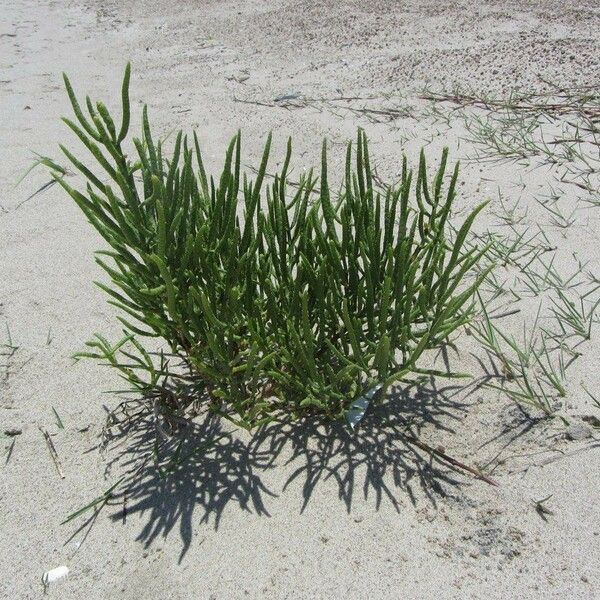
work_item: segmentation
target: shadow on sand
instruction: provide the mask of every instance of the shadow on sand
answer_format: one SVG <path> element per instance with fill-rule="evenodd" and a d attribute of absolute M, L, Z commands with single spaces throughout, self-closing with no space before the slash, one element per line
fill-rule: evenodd
<path fill-rule="evenodd" d="M 399 496 L 408 497 L 414 505 L 417 500 L 415 485 L 420 488 L 419 497 L 426 497 L 435 507 L 436 497 L 447 495 L 447 486 L 456 486 L 465 480 L 446 464 L 432 460 L 430 455 L 407 442 L 405 435 L 409 430 L 416 437 L 425 425 L 453 432 L 449 424 L 463 418 L 469 406 L 454 399 L 460 390 L 464 399 L 465 386 L 452 384 L 439 387 L 433 378 L 425 385 L 399 388 L 391 391 L 387 402 L 368 411 L 355 433 L 345 423 L 333 423 L 312 419 L 286 424 L 272 423 L 259 429 L 251 436 L 234 431 L 231 424 L 216 416 L 208 416 L 187 433 L 181 449 L 181 456 L 189 456 L 183 465 L 167 477 L 161 477 L 155 465 L 156 435 L 150 419 L 141 422 L 131 431 L 113 461 L 126 472 L 119 501 L 111 504 L 121 507 L 110 516 L 115 520 L 141 512 L 145 523 L 137 539 L 148 546 L 158 537 L 165 537 L 175 528 L 179 528 L 182 544 L 182 559 L 191 544 L 194 525 L 212 522 L 217 529 L 226 507 L 232 503 L 249 512 L 269 517 L 269 505 L 282 493 L 296 493 L 287 487 L 302 488 L 301 511 L 305 509 L 318 485 L 327 482 L 337 487 L 339 498 L 351 512 L 355 493 L 360 493 L 378 509 L 382 502 L 388 502 L 400 511 Z M 219 442 L 202 453 L 192 451 L 218 438 Z M 277 481 L 277 489 L 270 489 L 268 481 Z M 268 472 L 280 468 L 278 478 Z"/>

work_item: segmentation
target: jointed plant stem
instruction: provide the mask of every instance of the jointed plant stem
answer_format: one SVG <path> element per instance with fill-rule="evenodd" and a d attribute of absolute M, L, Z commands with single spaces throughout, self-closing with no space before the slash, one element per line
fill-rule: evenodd
<path fill-rule="evenodd" d="M 74 189 L 57 170 L 54 177 L 78 205 L 110 248 L 98 253 L 97 262 L 110 278 L 110 284 L 98 283 L 119 310 L 125 336 L 114 345 L 98 334 L 88 345 L 90 350 L 79 355 L 103 360 L 115 368 L 132 387 L 161 407 L 158 413 L 175 430 L 189 406 L 202 404 L 248 430 L 283 413 L 298 416 L 312 411 L 333 418 L 342 418 L 355 399 L 377 384 L 387 385 L 420 370 L 420 357 L 470 319 L 473 295 L 492 267 L 484 267 L 468 285 L 465 279 L 489 248 L 465 245 L 467 235 L 483 204 L 471 212 L 452 240 L 446 231 L 456 192 L 458 164 L 446 184 L 447 150 L 431 180 L 423 152 L 414 174 L 403 158 L 400 184 L 376 190 L 365 132 L 359 130 L 355 147 L 348 144 L 342 190 L 334 193 L 329 186 L 327 145 L 324 141 L 319 179 L 310 171 L 292 185 L 288 176 L 293 147 L 289 140 L 283 168 L 265 182 L 272 138 L 269 134 L 255 179 L 241 171 L 241 134 L 235 135 L 227 150 L 223 169 L 218 179 L 206 174 L 197 136 L 177 134 L 172 154 L 167 158 L 161 142 L 153 139 L 146 106 L 143 111 L 141 138 L 132 139 L 138 156 L 132 161 L 124 152 L 130 121 L 128 65 L 122 87 L 123 115 L 119 129 L 104 104 L 85 101 L 89 116 L 85 115 L 66 76 L 65 82 L 77 121 L 64 121 L 88 149 L 100 169 L 95 171 L 62 146 L 65 156 L 87 181 L 85 189 Z M 158 361 L 139 340 L 151 336 L 165 340 L 172 356 L 162 352 Z"/>

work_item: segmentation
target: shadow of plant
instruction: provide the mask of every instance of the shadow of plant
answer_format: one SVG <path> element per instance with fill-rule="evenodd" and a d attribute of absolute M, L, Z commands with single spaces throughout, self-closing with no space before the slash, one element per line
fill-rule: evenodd
<path fill-rule="evenodd" d="M 119 506 L 125 506 L 111 516 L 115 520 L 124 519 L 124 509 L 128 515 L 142 513 L 146 521 L 137 539 L 148 546 L 159 536 L 165 537 L 178 526 L 182 542 L 181 559 L 190 547 L 194 526 L 214 520 L 214 527 L 218 528 L 226 508 L 235 503 L 243 510 L 269 517 L 268 503 L 280 495 L 267 484 L 269 470 L 281 469 L 284 474 L 283 493 L 293 484 L 300 484 L 302 492 L 301 512 L 305 509 L 318 485 L 333 481 L 348 512 L 352 509 L 355 490 L 361 489 L 365 500 L 372 501 L 377 510 L 385 500 L 400 512 L 399 493 L 406 495 L 414 505 L 418 502 L 414 486 L 419 486 L 427 499 L 435 506 L 436 496 L 448 494 L 443 485 L 458 486 L 461 482 L 449 466 L 432 460 L 431 456 L 408 442 L 404 434 L 418 436 L 421 428 L 427 425 L 453 432 L 447 424 L 464 416 L 468 405 L 453 399 L 465 386 L 449 385 L 438 387 L 433 379 L 426 385 L 393 389 L 385 403 L 369 411 L 355 432 L 343 423 L 308 418 L 292 423 L 271 423 L 257 430 L 251 435 L 232 430 L 233 425 L 211 414 L 195 424 L 182 441 L 181 456 L 192 455 L 168 477 L 162 477 L 156 466 L 156 433 L 151 419 L 138 420 L 113 462 L 127 472 L 122 489 L 126 490 L 126 502 L 119 502 Z M 219 442 L 202 453 L 193 451 L 218 438 Z"/>

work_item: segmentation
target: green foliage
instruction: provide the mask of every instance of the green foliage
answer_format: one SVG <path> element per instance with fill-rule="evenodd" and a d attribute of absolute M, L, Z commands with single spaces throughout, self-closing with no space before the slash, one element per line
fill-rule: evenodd
<path fill-rule="evenodd" d="M 447 151 L 430 182 L 423 152 L 415 175 L 403 158 L 401 182 L 382 191 L 375 191 L 366 135 L 359 130 L 355 147 L 348 144 L 343 182 L 337 194 L 329 187 L 327 149 L 323 142 L 320 178 L 309 171 L 294 185 L 288 177 L 293 146 L 289 140 L 284 165 L 268 184 L 265 179 L 272 137 L 268 137 L 255 179 L 241 172 L 241 134 L 235 136 L 227 149 L 223 170 L 217 180 L 206 173 L 196 133 L 191 139 L 179 131 L 171 155 L 166 159 L 161 142 L 153 140 L 146 106 L 143 111 L 142 137 L 132 139 L 138 157 L 132 162 L 121 149 L 129 131 L 129 65 L 122 85 L 123 119 L 118 127 L 103 104 L 86 101 L 89 117 L 84 115 L 66 75 L 65 81 L 77 121 L 63 120 L 92 154 L 100 170 L 92 171 L 62 145 L 64 154 L 87 181 L 85 190 L 74 190 L 58 172 L 55 176 L 111 248 L 98 253 L 97 262 L 109 276 L 111 284 L 98 283 L 121 313 L 125 337 L 114 346 L 97 334 L 84 356 L 105 360 L 146 397 L 160 400 L 161 412 L 182 415 L 193 389 L 193 398 L 245 428 L 255 426 L 282 414 L 297 416 L 313 411 L 334 419 L 344 416 L 354 400 L 380 383 L 384 386 L 414 373 L 425 373 L 417 366 L 423 352 L 439 344 L 471 317 L 473 294 L 488 272 L 466 279 L 487 248 L 465 248 L 464 241 L 482 204 L 468 216 L 451 243 L 446 233 L 458 175 L 457 165 L 444 192 Z M 150 353 L 139 340 L 153 336 L 168 342 L 169 353 Z"/>

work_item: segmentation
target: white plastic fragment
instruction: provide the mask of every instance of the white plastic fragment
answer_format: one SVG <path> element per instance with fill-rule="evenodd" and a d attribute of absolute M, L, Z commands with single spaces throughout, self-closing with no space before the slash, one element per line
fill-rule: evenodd
<path fill-rule="evenodd" d="M 42 577 L 42 582 L 45 588 L 50 584 L 59 582 L 66 579 L 68 577 L 69 571 L 68 567 L 64 566 L 60 566 L 44 573 Z"/>
<path fill-rule="evenodd" d="M 362 396 L 354 400 L 346 414 L 346 418 L 352 429 L 361 421 L 371 401 L 375 395 L 383 386 L 383 384 L 377 384 Z"/>

